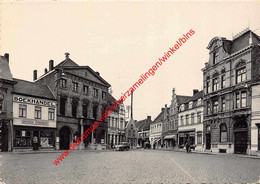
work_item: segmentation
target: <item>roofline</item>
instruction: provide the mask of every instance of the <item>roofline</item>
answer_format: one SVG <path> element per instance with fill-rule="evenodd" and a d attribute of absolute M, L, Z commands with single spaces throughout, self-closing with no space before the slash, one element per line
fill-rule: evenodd
<path fill-rule="evenodd" d="M 39 96 L 31 95 L 17 92 L 15 92 L 15 91 L 11 93 L 16 94 L 32 97 L 45 99 L 56 101 L 58 101 L 54 98 L 50 98 Z"/>

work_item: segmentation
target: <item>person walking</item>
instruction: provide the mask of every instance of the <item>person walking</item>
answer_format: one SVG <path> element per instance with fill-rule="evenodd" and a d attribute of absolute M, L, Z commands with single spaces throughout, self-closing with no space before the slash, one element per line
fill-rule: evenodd
<path fill-rule="evenodd" d="M 37 151 L 36 150 L 38 151 L 39 150 L 38 145 L 38 138 L 39 137 L 35 136 L 33 138 L 33 150 Z"/>
<path fill-rule="evenodd" d="M 189 153 L 190 151 L 190 145 L 189 141 L 186 141 L 186 145 L 185 143 L 186 148 L 186 152 Z"/>

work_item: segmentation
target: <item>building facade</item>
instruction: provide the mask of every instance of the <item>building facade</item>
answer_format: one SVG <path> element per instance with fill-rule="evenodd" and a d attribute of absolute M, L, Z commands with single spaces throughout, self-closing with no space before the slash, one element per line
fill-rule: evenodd
<path fill-rule="evenodd" d="M 152 121 L 151 118 L 151 116 L 147 116 L 147 118 L 143 120 L 137 121 L 136 120 L 135 124 L 138 129 L 138 145 L 142 147 L 144 147 L 144 143 L 146 142 L 150 142 L 149 138 L 150 134 L 150 125 Z"/>
<path fill-rule="evenodd" d="M 13 118 L 13 112 L 12 95 L 14 88 L 15 83 L 16 83 L 13 79 L 9 66 L 9 54 L 5 54 L 4 56 L 0 56 L 0 151 L 12 151 L 12 146 L 13 142 L 12 137 L 13 132 L 12 128 L 13 128 L 12 124 Z"/>
<path fill-rule="evenodd" d="M 178 95 L 176 94 L 175 89 L 174 87 L 172 91 L 172 96 L 171 103 L 169 111 L 169 117 L 168 121 L 169 121 L 168 125 L 163 133 L 164 141 L 165 146 L 168 148 L 177 148 L 178 138 L 178 116 L 179 108 L 181 104 L 191 98 L 189 97 L 191 96 Z"/>
<path fill-rule="evenodd" d="M 129 122 L 128 120 L 125 130 L 126 141 L 130 144 L 131 149 L 132 148 L 136 148 L 137 147 L 138 135 L 138 129 L 135 124 L 135 122 L 132 117 Z"/>
<path fill-rule="evenodd" d="M 52 149 L 52 150 L 56 149 L 56 100 L 55 98 L 47 86 L 26 81 L 17 79 L 13 79 L 16 83 L 14 87 L 13 96 L 12 102 L 13 102 L 13 151 L 24 150 L 32 150 L 33 137 L 37 137 L 38 142 L 38 146 L 40 150 Z"/>
<path fill-rule="evenodd" d="M 203 138 L 203 91 L 193 90 L 193 96 L 182 104 L 180 106 L 178 116 L 179 119 L 178 124 L 178 147 L 180 148 L 184 148 L 186 142 L 189 142 L 190 146 L 194 149 L 198 151 L 204 151 Z"/>
<path fill-rule="evenodd" d="M 107 96 L 110 85 L 101 77 L 99 73 L 94 71 L 88 66 L 80 66 L 69 58 L 69 53 L 65 53 L 65 60 L 54 67 L 54 60 L 49 60 L 49 71 L 45 70 L 44 74 L 40 77 L 34 76 L 35 83 L 45 84 L 49 87 L 57 99 L 57 133 L 59 149 L 68 149 L 70 144 L 71 144 L 96 121 L 100 123 L 100 125 L 97 129 L 80 144 L 79 149 L 106 149 L 107 145 L 107 133 L 108 129 L 107 124 L 107 118 L 101 124 L 99 118 L 105 111 L 108 105 L 108 100 Z M 37 74 L 37 70 L 33 72 Z"/>
<path fill-rule="evenodd" d="M 108 117 L 108 140 L 107 144 L 112 148 L 113 145 L 116 145 L 122 142 L 125 142 L 125 112 L 124 105 L 122 102 L 115 111 L 111 112 L 111 113 Z M 111 94 L 108 94 L 109 106 L 116 100 Z"/>
<path fill-rule="evenodd" d="M 163 147 L 163 143 L 162 130 L 163 122 L 164 108 L 162 108 L 160 113 L 154 120 L 150 125 L 150 137 L 149 137 L 151 145 L 154 148 L 161 148 Z"/>
<path fill-rule="evenodd" d="M 215 152 L 250 154 L 253 147 L 256 153 L 258 139 L 256 138 L 257 130 L 259 138 L 259 132 L 257 126 L 259 122 L 257 112 L 259 112 L 258 99 L 258 86 L 251 87 L 260 81 L 259 62 L 259 47 L 260 39 L 258 35 L 247 29 L 237 35 L 231 40 L 221 37 L 214 37 L 209 43 L 207 48 L 209 51 L 209 60 L 203 69 L 204 105 L 204 135 L 205 149 Z M 254 137 L 253 143 L 251 146 L 251 143 Z M 252 95 L 254 95 L 254 99 L 252 99 Z"/>

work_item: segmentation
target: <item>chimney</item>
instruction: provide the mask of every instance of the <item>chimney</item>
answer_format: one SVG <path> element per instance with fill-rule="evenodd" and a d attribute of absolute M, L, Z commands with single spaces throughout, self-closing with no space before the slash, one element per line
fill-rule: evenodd
<path fill-rule="evenodd" d="M 44 71 L 45 75 L 48 71 L 47 68 L 45 68 Z"/>
<path fill-rule="evenodd" d="M 49 62 L 49 71 L 52 71 L 54 67 L 54 62 L 55 61 L 51 60 Z"/>
<path fill-rule="evenodd" d="M 65 54 L 65 58 L 68 59 L 70 54 L 67 52 Z"/>
<path fill-rule="evenodd" d="M 193 95 L 196 95 L 194 94 L 198 93 L 199 90 L 198 89 L 194 89 L 193 91 Z"/>
<path fill-rule="evenodd" d="M 165 104 L 165 109 L 167 109 L 167 104 Z"/>
<path fill-rule="evenodd" d="M 37 78 L 37 70 L 34 70 L 33 73 L 33 80 L 36 80 Z"/>
<path fill-rule="evenodd" d="M 7 53 L 5 53 L 4 56 L 4 57 L 9 63 L 9 54 Z"/>
<path fill-rule="evenodd" d="M 150 120 L 151 120 L 151 116 L 147 116 L 147 119 Z"/>
<path fill-rule="evenodd" d="M 98 72 L 95 73 L 98 75 L 100 75 L 100 73 Z"/>
<path fill-rule="evenodd" d="M 164 108 L 161 108 L 162 113 L 164 110 Z"/>

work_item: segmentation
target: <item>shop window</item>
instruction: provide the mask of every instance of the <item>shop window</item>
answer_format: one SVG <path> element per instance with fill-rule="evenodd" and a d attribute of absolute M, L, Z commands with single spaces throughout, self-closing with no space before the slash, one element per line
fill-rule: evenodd
<path fill-rule="evenodd" d="M 220 127 L 220 142 L 227 142 L 227 128 L 225 124 L 221 124 Z"/>
<path fill-rule="evenodd" d="M 60 100 L 60 115 L 65 115 L 66 103 L 67 99 L 65 97 L 61 97 Z"/>
<path fill-rule="evenodd" d="M 25 105 L 19 104 L 19 117 L 23 117 L 26 118 L 27 114 L 27 106 Z"/>
<path fill-rule="evenodd" d="M 49 131 L 40 131 L 40 143 L 41 147 L 53 147 L 54 145 L 54 137 L 53 132 Z"/>
<path fill-rule="evenodd" d="M 31 131 L 21 130 L 16 130 L 15 133 L 14 146 L 17 147 L 30 147 L 32 146 Z"/>
<path fill-rule="evenodd" d="M 71 83 L 73 84 L 72 87 L 72 91 L 77 92 L 78 92 L 78 90 L 79 84 L 75 82 Z"/>
<path fill-rule="evenodd" d="M 49 108 L 48 111 L 48 119 L 50 120 L 54 120 L 55 113 L 55 109 L 51 108 Z"/>
<path fill-rule="evenodd" d="M 77 110 L 78 102 L 75 100 L 73 100 L 72 103 L 72 117 L 77 117 Z"/>
<path fill-rule="evenodd" d="M 35 119 L 41 119 L 42 114 L 42 110 L 41 107 L 35 107 Z"/>
<path fill-rule="evenodd" d="M 198 134 L 197 137 L 197 144 L 202 144 L 202 134 Z"/>
<path fill-rule="evenodd" d="M 65 88 L 67 87 L 67 80 L 65 79 L 60 79 L 60 84 L 59 82 L 60 86 L 60 87 Z"/>

